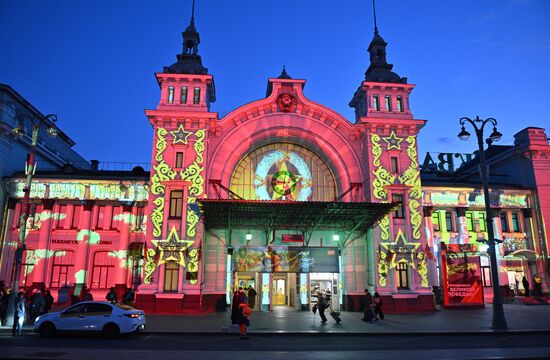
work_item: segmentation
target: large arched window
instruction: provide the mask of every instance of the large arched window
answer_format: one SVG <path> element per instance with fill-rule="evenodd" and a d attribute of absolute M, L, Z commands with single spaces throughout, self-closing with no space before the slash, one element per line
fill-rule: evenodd
<path fill-rule="evenodd" d="M 245 199 L 252 200 L 278 200 L 301 201 L 335 201 L 337 193 L 336 183 L 333 175 L 326 163 L 314 152 L 301 146 L 289 143 L 274 143 L 256 149 L 242 159 L 232 174 L 230 185 L 232 191 Z"/>

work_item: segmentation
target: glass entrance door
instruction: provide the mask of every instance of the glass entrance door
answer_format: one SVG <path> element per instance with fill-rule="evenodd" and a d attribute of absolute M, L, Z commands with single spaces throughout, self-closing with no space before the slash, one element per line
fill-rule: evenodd
<path fill-rule="evenodd" d="M 284 278 L 273 277 L 272 286 L 272 304 L 275 305 L 286 305 L 286 279 Z"/>

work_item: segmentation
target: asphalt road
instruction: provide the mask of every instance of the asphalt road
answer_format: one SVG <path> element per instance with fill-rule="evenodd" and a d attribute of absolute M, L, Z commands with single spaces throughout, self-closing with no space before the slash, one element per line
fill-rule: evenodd
<path fill-rule="evenodd" d="M 360 335 L 356 336 L 336 335 L 285 335 L 271 334 L 251 336 L 248 340 L 240 340 L 237 334 L 215 335 L 138 335 L 124 336 L 115 340 L 107 340 L 93 336 L 67 335 L 44 340 L 36 335 L 26 335 L 19 337 L 12 337 L 8 332 L 0 333 L 0 357 L 8 359 L 73 359 L 77 360 L 138 359 L 158 360 L 179 359 L 306 359 L 363 359 L 371 357 L 377 359 L 443 359 L 550 358 L 550 334 L 511 334 L 435 335 L 430 336 L 412 335 Z"/>

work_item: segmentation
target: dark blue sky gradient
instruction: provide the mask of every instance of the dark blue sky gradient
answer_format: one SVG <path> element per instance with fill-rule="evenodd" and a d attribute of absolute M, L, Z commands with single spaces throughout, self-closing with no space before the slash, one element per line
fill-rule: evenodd
<path fill-rule="evenodd" d="M 191 1 L 100 0 L 88 1 L 0 1 L 0 82 L 9 84 L 43 112 L 58 114 L 60 127 L 77 143 L 75 149 L 90 160 L 150 162 L 152 130 L 142 110 L 156 107 L 160 92 L 153 74 L 173 62 L 182 48 L 181 33 L 189 23 Z M 475 142 L 462 143 L 455 137 L 459 130 L 458 117 L 465 116 L 495 117 L 499 121 L 504 143 L 511 144 L 515 133 L 528 126 L 550 127 L 548 87 L 550 83 L 550 2 L 545 0 L 414 0 L 378 0 L 377 9 L 380 34 L 388 43 L 388 60 L 396 72 L 417 86 L 409 102 L 416 118 L 429 120 L 419 139 L 421 160 L 425 151 L 473 151 Z M 353 111 L 347 104 L 363 78 L 369 63 L 367 49 L 373 35 L 372 2 L 365 0 L 345 1 L 311 0 L 245 1 L 197 0 L 195 20 L 202 41 L 199 48 L 204 64 L 214 76 L 218 99 L 211 108 L 222 116 L 239 106 L 264 97 L 268 77 L 278 76 L 284 63 L 291 77 L 306 79 L 305 94 L 311 99 L 336 110 L 353 122 Z"/>

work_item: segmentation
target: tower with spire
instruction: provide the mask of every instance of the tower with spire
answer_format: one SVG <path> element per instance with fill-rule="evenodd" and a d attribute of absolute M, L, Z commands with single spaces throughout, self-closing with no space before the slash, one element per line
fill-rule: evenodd
<path fill-rule="evenodd" d="M 409 97 L 415 85 L 407 83 L 407 78 L 402 77 L 393 71 L 393 65 L 388 63 L 386 49 L 388 44 L 380 35 L 376 20 L 376 14 L 373 0 L 374 34 L 368 48 L 370 63 L 365 73 L 365 77 L 356 91 L 349 105 L 355 109 L 356 125 L 364 129 L 363 146 L 367 151 L 365 170 L 366 199 L 370 202 L 391 202 L 400 203 L 399 208 L 381 221 L 375 232 L 375 238 L 379 242 L 377 246 L 382 249 L 412 246 L 425 248 L 427 240 L 424 231 L 424 212 L 422 208 L 420 174 L 418 158 L 417 136 L 425 121 L 414 118 L 409 106 Z M 395 262 L 391 262 L 383 274 L 380 269 L 386 269 L 387 261 L 386 253 L 379 253 L 378 258 L 371 260 L 371 271 L 377 271 L 376 291 L 383 295 L 392 296 L 392 301 L 398 303 L 399 299 L 393 299 L 393 294 L 398 291 Z M 428 279 L 428 275 L 433 276 L 433 270 L 429 275 L 425 263 L 421 264 L 418 259 L 411 258 L 402 260 L 400 271 L 405 266 L 411 282 L 410 287 L 421 295 L 429 295 L 429 287 L 435 279 Z M 433 247 L 433 239 L 428 244 Z M 373 264 L 385 264 L 380 267 Z"/>
<path fill-rule="evenodd" d="M 144 279 L 139 291 L 141 299 L 155 309 L 166 306 L 174 309 L 183 309 L 183 296 L 173 295 L 169 300 L 162 294 L 169 293 L 185 294 L 186 305 L 191 307 L 199 305 L 201 273 L 198 265 L 202 235 L 202 229 L 199 220 L 197 201 L 205 196 L 207 147 L 209 134 L 208 127 L 210 123 L 218 120 L 218 114 L 210 111 L 210 105 L 215 99 L 215 90 L 213 77 L 203 65 L 199 51 L 200 37 L 195 25 L 193 0 L 190 23 L 182 34 L 183 38 L 183 48 L 174 64 L 164 67 L 163 71 L 155 74 L 161 90 L 160 98 L 156 109 L 145 111 L 154 131 L 151 166 L 148 214 L 147 239 L 147 249 Z"/>

